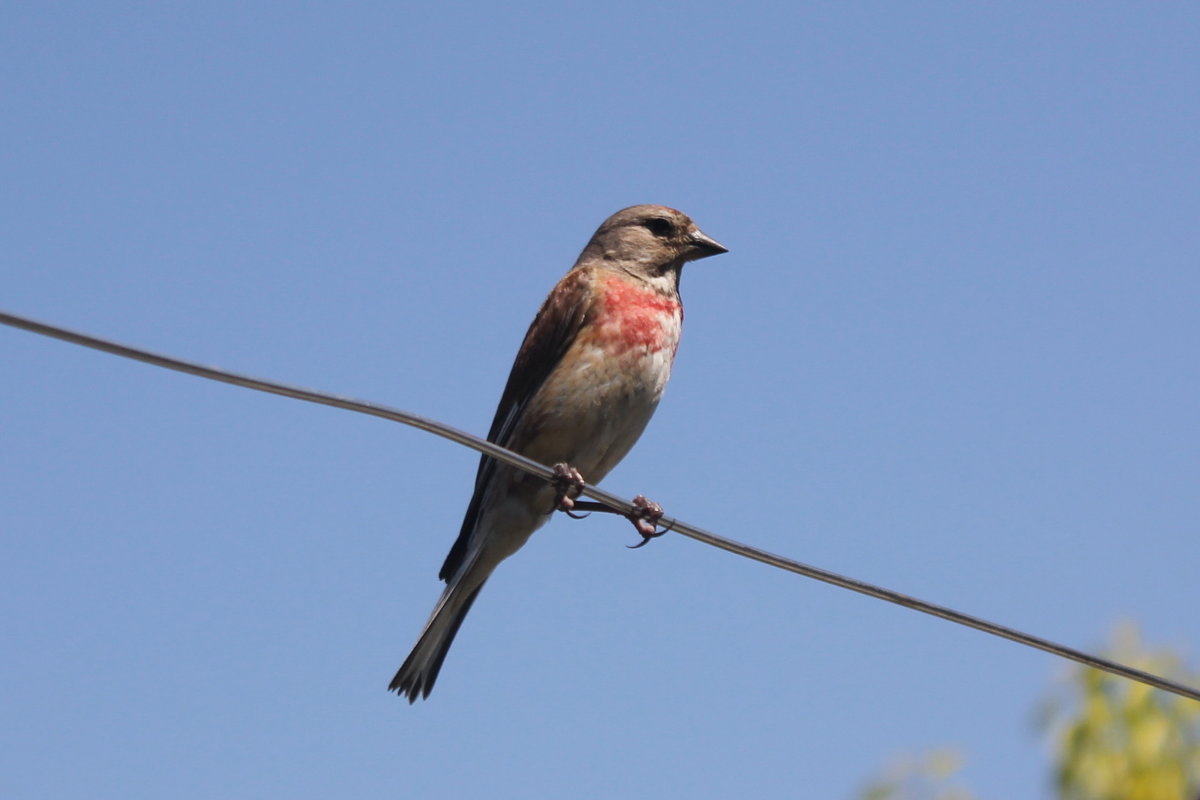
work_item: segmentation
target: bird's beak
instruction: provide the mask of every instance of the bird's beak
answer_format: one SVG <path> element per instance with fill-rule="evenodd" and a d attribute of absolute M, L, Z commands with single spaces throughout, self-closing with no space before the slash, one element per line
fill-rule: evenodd
<path fill-rule="evenodd" d="M 696 228 L 689 236 L 689 260 L 693 260 L 726 253 L 728 249 Z"/>

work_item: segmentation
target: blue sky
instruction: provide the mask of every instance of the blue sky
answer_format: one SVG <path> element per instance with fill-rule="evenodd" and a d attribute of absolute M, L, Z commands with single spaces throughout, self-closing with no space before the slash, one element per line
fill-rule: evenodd
<path fill-rule="evenodd" d="M 680 207 L 732 252 L 685 269 L 685 333 L 669 391 L 641 443 L 604 485 L 625 496 L 645 492 L 677 516 L 734 538 L 1091 650 L 1119 617 L 1139 620 L 1148 639 L 1197 657 L 1200 493 L 1200 236 L 1200 8 L 1183 4 L 614 4 L 537 5 L 65 3 L 9 6 L 0 29 L 3 308 L 191 359 L 406 408 L 484 433 L 519 341 L 539 303 L 607 214 L 649 201 Z M 400 425 L 197 380 L 5 328 L 0 349 L 8 384 L 0 403 L 0 598 L 5 644 L 0 763 L 6 797 L 182 797 L 848 797 L 894 755 L 953 744 L 969 756 L 963 779 L 984 797 L 1048 797 L 1046 750 L 1032 729 L 1032 707 L 1063 664 L 1047 655 L 668 536 L 632 553 L 633 530 L 616 518 L 555 519 L 494 576 L 462 630 L 431 699 L 412 708 L 384 690 L 440 591 L 435 574 L 457 531 L 474 476 L 475 454 Z"/>

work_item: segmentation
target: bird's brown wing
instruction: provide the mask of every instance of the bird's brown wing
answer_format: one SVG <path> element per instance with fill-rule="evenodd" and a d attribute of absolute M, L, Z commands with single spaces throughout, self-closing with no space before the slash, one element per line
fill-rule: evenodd
<path fill-rule="evenodd" d="M 492 442 L 506 446 L 526 407 L 573 343 L 588 315 L 594 277 L 592 269 L 573 269 L 551 291 L 528 329 L 511 371 L 487 438 Z M 459 567 L 468 550 L 469 541 L 477 522 L 483 496 L 496 466 L 495 460 L 486 455 L 481 457 L 473 495 L 467 509 L 460 532 L 439 573 L 439 578 L 448 582 Z"/>

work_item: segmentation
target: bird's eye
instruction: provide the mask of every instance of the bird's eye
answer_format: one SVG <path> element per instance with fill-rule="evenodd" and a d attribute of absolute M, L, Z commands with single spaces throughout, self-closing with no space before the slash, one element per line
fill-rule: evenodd
<path fill-rule="evenodd" d="M 672 225 L 670 221 L 664 218 L 658 217 L 647 219 L 643 224 L 648 230 L 656 236 L 662 237 L 669 235 L 672 231 Z"/>

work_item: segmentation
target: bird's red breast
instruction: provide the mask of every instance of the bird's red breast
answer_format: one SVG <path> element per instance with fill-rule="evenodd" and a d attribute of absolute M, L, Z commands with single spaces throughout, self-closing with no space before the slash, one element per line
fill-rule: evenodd
<path fill-rule="evenodd" d="M 633 350 L 652 354 L 668 348 L 672 357 L 678 344 L 682 315 L 682 307 L 678 299 L 631 281 L 618 274 L 606 274 L 601 277 L 598 308 L 594 322 L 597 343 L 616 356 Z"/>

